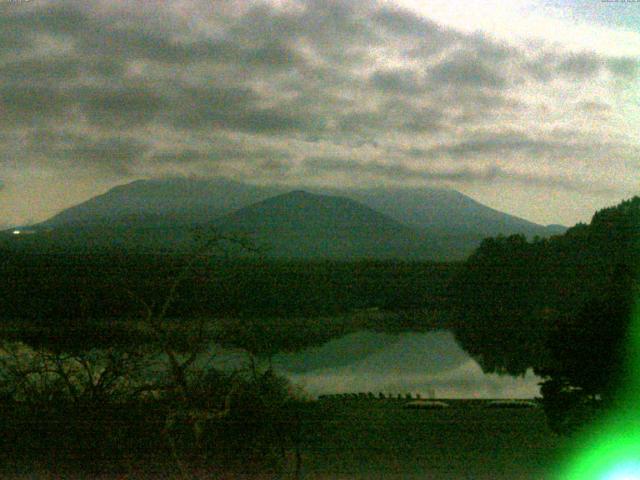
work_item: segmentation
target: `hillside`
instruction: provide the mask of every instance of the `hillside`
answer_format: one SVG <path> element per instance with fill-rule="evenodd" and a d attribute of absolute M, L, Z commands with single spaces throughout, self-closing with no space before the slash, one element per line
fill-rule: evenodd
<path fill-rule="evenodd" d="M 258 187 L 225 179 L 199 179 L 171 178 L 169 179 L 141 180 L 114 187 L 105 193 L 62 211 L 39 225 L 49 227 L 58 227 L 66 225 L 91 224 L 132 224 L 137 222 L 161 224 L 184 224 L 203 223 L 234 210 L 283 192 L 280 188 Z"/>
<path fill-rule="evenodd" d="M 393 219 L 382 214 L 364 205 L 344 197 L 311 194 L 303 191 L 294 191 L 253 204 L 217 220 L 214 225 L 223 232 L 238 232 L 251 234 L 257 241 L 270 249 L 269 254 L 276 257 L 297 258 L 322 258 L 345 259 L 374 258 L 402 258 L 425 259 L 430 258 L 434 249 L 429 248 L 427 237 Z"/>
<path fill-rule="evenodd" d="M 214 225 L 228 232 L 238 230 L 258 234 L 260 242 L 270 244 L 274 256 L 296 258 L 379 258 L 457 260 L 465 258 L 488 236 L 521 233 L 530 238 L 537 236 L 544 237 L 564 231 L 562 226 L 545 227 L 487 207 L 456 191 L 424 188 L 315 189 L 304 197 L 299 190 L 292 192 L 283 188 L 252 185 L 219 178 L 209 180 L 199 179 L 171 178 L 167 179 L 141 180 L 119 186 L 68 209 L 33 227 L 39 234 L 20 239 L 21 244 L 50 249 L 83 249 L 114 246 L 152 251 L 189 251 L 193 226 Z M 15 244 L 16 239 L 5 236 L 5 240 Z"/>
<path fill-rule="evenodd" d="M 561 233 L 567 228 L 558 225 L 542 226 L 515 216 L 488 207 L 457 191 L 445 189 L 407 188 L 379 188 L 344 191 L 344 195 L 361 202 L 405 224 L 422 229 L 429 229 L 447 234 L 468 235 L 482 237 L 519 233 L 532 237 L 536 235 L 545 236 Z"/>

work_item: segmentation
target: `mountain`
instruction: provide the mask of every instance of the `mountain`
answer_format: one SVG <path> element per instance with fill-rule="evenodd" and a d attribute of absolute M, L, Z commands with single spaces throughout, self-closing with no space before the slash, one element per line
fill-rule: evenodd
<path fill-rule="evenodd" d="M 165 225 L 206 223 L 215 218 L 248 205 L 285 191 L 274 187 L 260 187 L 224 179 L 202 179 L 170 178 L 168 179 L 138 180 L 128 184 L 117 186 L 104 193 L 63 211 L 40 224 L 41 227 L 57 227 L 65 225 L 94 224 L 129 224 L 139 222 Z"/>
<path fill-rule="evenodd" d="M 315 258 L 351 259 L 362 258 L 403 258 L 426 259 L 434 257 L 426 235 L 374 210 L 367 206 L 345 197 L 312 194 L 304 191 L 294 191 L 264 200 L 217 219 L 214 224 L 220 231 L 247 233 L 270 249 L 270 254 L 277 257 L 310 259 Z"/>
<path fill-rule="evenodd" d="M 439 247 L 437 253 L 439 258 L 453 260 L 464 258 L 471 254 L 484 238 L 502 235 L 522 234 L 532 240 L 535 236 L 546 237 L 563 233 L 567 229 L 561 225 L 542 226 L 515 216 L 504 213 L 486 206 L 465 195 L 453 190 L 418 188 L 377 188 L 375 189 L 362 189 L 340 192 L 369 206 L 409 226 L 428 233 L 432 243 Z"/>
<path fill-rule="evenodd" d="M 70 248 L 88 248 L 117 245 L 123 248 L 143 247 L 147 250 L 188 250 L 194 225 L 214 225 L 226 231 L 237 229 L 257 233 L 263 242 L 270 243 L 274 254 L 283 257 L 308 258 L 316 256 L 345 257 L 366 255 L 383 258 L 431 258 L 441 260 L 455 260 L 465 258 L 488 236 L 522 233 L 529 237 L 559 234 L 566 230 L 560 226 L 545 227 L 487 207 L 454 190 L 421 188 L 315 189 L 313 193 L 291 192 L 285 188 L 252 185 L 225 179 L 172 179 L 141 180 L 119 186 L 62 212 L 30 229 L 40 233 L 34 236 Z"/>
<path fill-rule="evenodd" d="M 440 232 L 446 235 L 467 235 L 483 237 L 519 233 L 532 237 L 536 235 L 545 236 L 564 232 L 567 228 L 557 225 L 545 227 L 523 219 L 488 207 L 457 191 L 445 189 L 407 188 L 378 188 L 374 189 L 360 189 L 340 193 L 361 202 L 403 223 L 416 228 Z"/>

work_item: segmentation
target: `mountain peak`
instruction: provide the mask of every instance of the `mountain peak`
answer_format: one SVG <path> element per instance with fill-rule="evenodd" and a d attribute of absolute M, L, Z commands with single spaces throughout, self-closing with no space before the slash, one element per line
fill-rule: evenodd
<path fill-rule="evenodd" d="M 173 244 L 178 231 L 184 231 L 183 237 L 188 237 L 189 229 L 198 224 L 226 224 L 248 232 L 262 232 L 265 240 L 270 235 L 277 240 L 284 255 L 300 256 L 304 244 L 308 255 L 349 257 L 349 252 L 362 252 L 357 256 L 375 258 L 405 258 L 409 255 L 423 258 L 460 259 L 471 253 L 485 237 L 521 233 L 531 238 L 535 236 L 545 237 L 565 231 L 561 226 L 544 227 L 490 208 L 454 190 L 411 187 L 381 187 L 345 189 L 290 187 L 252 185 L 225 178 L 172 177 L 140 180 L 116 187 L 83 203 L 69 208 L 36 227 L 73 232 L 68 235 L 81 245 L 87 241 L 74 230 L 79 226 L 103 229 L 106 244 L 117 230 L 155 232 L 148 235 L 131 236 L 131 243 L 152 249 L 150 237 L 157 236 L 156 243 Z"/>

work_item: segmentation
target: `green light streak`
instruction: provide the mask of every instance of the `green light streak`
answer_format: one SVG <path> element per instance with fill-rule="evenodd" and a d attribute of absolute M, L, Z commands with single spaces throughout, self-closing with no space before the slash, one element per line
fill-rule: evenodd
<path fill-rule="evenodd" d="M 623 387 L 619 389 L 620 406 L 605 418 L 592 426 L 576 439 L 574 450 L 570 460 L 558 476 L 558 480 L 640 480 L 640 301 L 637 301 L 628 337 L 628 345 L 626 371 L 627 372 Z"/>

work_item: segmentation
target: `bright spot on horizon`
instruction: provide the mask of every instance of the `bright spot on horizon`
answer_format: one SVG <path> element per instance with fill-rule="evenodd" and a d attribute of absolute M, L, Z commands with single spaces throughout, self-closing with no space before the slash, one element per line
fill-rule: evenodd
<path fill-rule="evenodd" d="M 13 230 L 12 234 L 13 233 L 14 235 L 18 235 L 22 232 L 19 230 Z"/>

